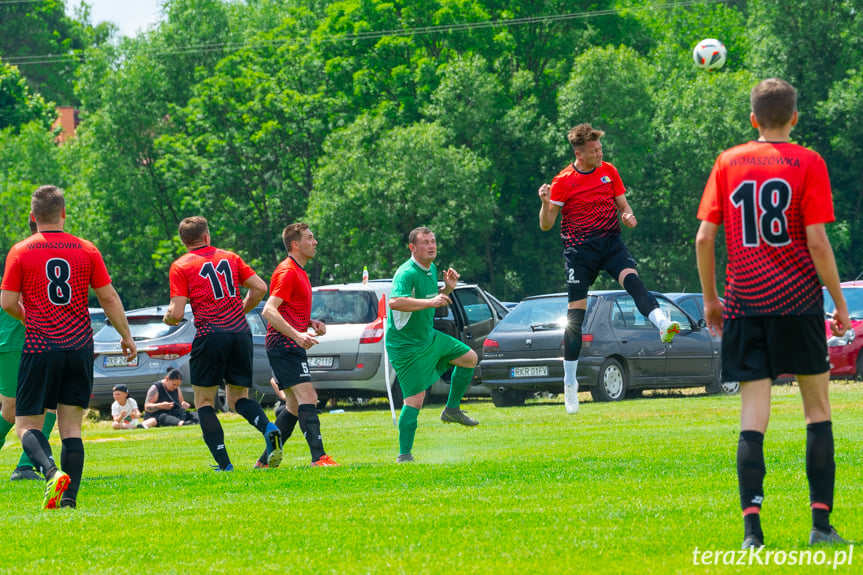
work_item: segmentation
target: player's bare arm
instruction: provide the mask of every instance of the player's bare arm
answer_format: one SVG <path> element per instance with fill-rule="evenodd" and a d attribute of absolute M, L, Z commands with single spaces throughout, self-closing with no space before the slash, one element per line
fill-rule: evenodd
<path fill-rule="evenodd" d="M 542 204 L 539 215 L 540 227 L 542 231 L 548 231 L 553 227 L 560 209 L 558 205 L 551 203 L 550 198 L 551 186 L 547 184 L 543 184 L 539 189 L 538 194 Z"/>
<path fill-rule="evenodd" d="M 170 325 L 177 325 L 184 319 L 185 306 L 188 300 L 188 298 L 184 296 L 173 296 L 171 299 L 168 307 L 163 317 L 163 323 Z"/>
<path fill-rule="evenodd" d="M 137 357 L 137 350 L 136 345 L 131 335 L 130 329 L 121 300 L 112 284 L 108 284 L 99 288 L 94 288 L 96 295 L 112 326 L 121 336 L 120 346 L 125 357 L 130 361 Z"/>
<path fill-rule="evenodd" d="M 625 226 L 632 228 L 636 227 L 638 222 L 624 195 L 619 195 L 614 198 L 614 203 L 621 215 L 621 219 Z"/>
<path fill-rule="evenodd" d="M 23 306 L 20 302 L 20 292 L 5 290 L 0 293 L 0 307 L 12 317 L 20 321 L 25 321 L 25 312 Z"/>
<path fill-rule="evenodd" d="M 422 299 L 406 297 L 400 297 L 392 298 L 389 302 L 389 308 L 396 311 L 411 312 L 431 308 L 436 308 L 450 305 L 452 301 L 449 296 L 440 292 L 437 296 L 429 299 Z"/>
<path fill-rule="evenodd" d="M 705 319 L 710 332 L 718 335 L 722 335 L 722 315 L 723 307 L 718 295 L 715 274 L 715 240 L 718 230 L 718 225 L 703 220 L 696 235 L 696 254 L 698 271 L 703 294 L 705 310 Z"/>
<path fill-rule="evenodd" d="M 263 279 L 256 274 L 248 278 L 241 284 L 248 290 L 243 301 L 244 309 L 244 313 L 247 313 L 254 309 L 267 293 L 267 286 Z"/>
<path fill-rule="evenodd" d="M 847 304 L 840 286 L 840 281 L 835 259 L 824 224 L 814 224 L 806 227 L 807 246 L 819 277 L 832 297 L 836 307 L 830 325 L 833 335 L 841 337 L 851 326 Z"/>
<path fill-rule="evenodd" d="M 295 341 L 298 345 L 304 349 L 309 349 L 319 342 L 316 338 L 307 333 L 299 332 L 284 319 L 278 309 L 284 300 L 276 296 L 271 295 L 268 299 L 262 311 L 262 315 L 269 324 L 285 336 Z"/>

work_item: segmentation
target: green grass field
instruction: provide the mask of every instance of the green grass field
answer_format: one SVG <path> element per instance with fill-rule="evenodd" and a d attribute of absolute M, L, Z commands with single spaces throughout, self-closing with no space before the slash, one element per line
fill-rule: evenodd
<path fill-rule="evenodd" d="M 694 550 L 737 550 L 742 538 L 735 469 L 739 398 L 670 393 L 612 404 L 584 402 L 578 416 L 566 416 L 561 399 L 531 402 L 523 408 L 495 409 L 489 400 L 468 400 L 463 407 L 482 422 L 476 429 L 443 424 L 437 419 L 442 406 L 429 406 L 421 412 L 413 464 L 396 466 L 397 434 L 385 404 L 320 415 L 326 449 L 343 467 L 309 469 L 307 447 L 298 430 L 287 443 L 282 467 L 270 470 L 251 469 L 265 442 L 239 415 L 223 415 L 227 447 L 237 471 L 215 474 L 198 427 L 124 431 L 111 430 L 107 421 L 87 422 L 84 433 L 87 462 L 77 510 L 40 510 L 44 482 L 8 482 L 21 450 L 13 431 L 0 455 L 1 572 L 16 573 L 444 573 L 611 573 L 820 572 L 833 566 L 734 567 L 693 565 Z M 765 447 L 768 471 L 762 519 L 768 547 L 775 550 L 804 551 L 810 526 L 805 461 L 805 430 L 797 387 L 777 385 Z M 837 459 L 836 511 L 831 519 L 846 539 L 859 539 L 863 533 L 863 384 L 838 382 L 832 392 Z M 859 549 L 837 572 L 863 573 L 863 549 Z M 59 461 L 59 439 L 55 431 L 50 441 Z M 841 548 L 826 548 L 828 561 Z"/>

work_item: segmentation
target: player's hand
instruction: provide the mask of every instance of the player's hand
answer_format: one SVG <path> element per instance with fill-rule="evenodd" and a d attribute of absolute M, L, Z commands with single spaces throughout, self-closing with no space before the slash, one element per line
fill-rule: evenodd
<path fill-rule="evenodd" d="M 713 300 L 704 299 L 704 310 L 705 318 L 709 331 L 714 335 L 721 337 L 723 326 L 722 318 L 723 306 L 722 302 L 717 297 Z"/>
<path fill-rule="evenodd" d="M 621 218 L 625 226 L 632 228 L 636 227 L 637 223 L 636 217 L 631 213 L 622 213 Z"/>
<path fill-rule="evenodd" d="M 296 340 L 297 344 L 304 349 L 309 349 L 313 346 L 319 343 L 316 337 L 312 336 L 307 333 L 300 333 L 298 338 Z"/>
<path fill-rule="evenodd" d="M 439 293 L 438 295 L 433 298 L 429 300 L 430 307 L 436 308 L 443 307 L 452 303 L 450 297 L 443 293 Z"/>
<path fill-rule="evenodd" d="M 136 345 L 134 341 L 131 337 L 122 337 L 120 343 L 121 349 L 128 363 L 133 360 L 137 357 L 137 349 Z"/>
<path fill-rule="evenodd" d="M 838 337 L 844 335 L 846 331 L 852 327 L 849 315 L 847 310 L 837 310 L 830 321 L 830 326 L 832 334 Z"/>
<path fill-rule="evenodd" d="M 455 288 L 460 277 L 460 275 L 454 269 L 450 267 L 444 273 L 444 282 L 446 286 L 450 292 Z"/>
<path fill-rule="evenodd" d="M 312 328 L 317 336 L 322 336 L 326 334 L 326 324 L 320 321 L 311 319 L 310 324 Z"/>
<path fill-rule="evenodd" d="M 543 204 L 549 203 L 550 199 L 550 192 L 551 188 L 549 184 L 544 184 L 539 188 L 538 193 L 539 197 Z"/>
<path fill-rule="evenodd" d="M 182 407 L 183 409 L 187 409 L 191 406 L 190 405 L 188 402 L 184 401 L 182 403 Z"/>

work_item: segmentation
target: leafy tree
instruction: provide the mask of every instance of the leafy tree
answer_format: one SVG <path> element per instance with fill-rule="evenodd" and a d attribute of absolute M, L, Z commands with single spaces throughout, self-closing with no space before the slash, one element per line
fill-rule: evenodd
<path fill-rule="evenodd" d="M 420 123 L 404 128 L 385 129 L 383 120 L 362 117 L 345 129 L 334 132 L 328 139 L 310 200 L 307 219 L 320 241 L 317 259 L 324 281 L 357 279 L 364 265 L 374 277 L 391 277 L 400 263 L 408 257 L 407 238 L 411 229 L 425 224 L 436 233 L 440 247 L 439 265 L 456 267 L 464 278 L 471 279 L 484 272 L 490 264 L 482 247 L 489 242 L 494 222 L 487 216 L 493 210 L 495 190 L 486 182 L 491 162 L 468 150 L 449 144 L 447 131 L 435 123 Z"/>
<path fill-rule="evenodd" d="M 22 125 L 32 122 L 42 126 L 44 130 L 48 130 L 55 116 L 53 107 L 49 104 L 37 93 L 33 93 L 16 67 L 7 64 L 0 60 L 0 130 L 9 129 L 16 133 Z"/>

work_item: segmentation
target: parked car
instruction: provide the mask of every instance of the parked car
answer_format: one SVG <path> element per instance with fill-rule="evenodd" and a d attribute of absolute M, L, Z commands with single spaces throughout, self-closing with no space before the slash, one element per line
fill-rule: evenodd
<path fill-rule="evenodd" d="M 91 323 L 91 327 L 94 335 L 100 331 L 104 327 L 107 322 L 107 316 L 102 308 L 88 308 L 88 311 Z"/>
<path fill-rule="evenodd" d="M 127 311 L 126 316 L 138 350 L 138 358 L 128 363 L 120 350 L 118 332 L 109 323 L 94 335 L 94 380 L 89 407 L 104 410 L 113 403 L 112 390 L 117 383 L 127 384 L 130 393 L 142 407 L 146 392 L 152 384 L 163 378 L 169 366 L 178 369 L 183 375 L 182 391 L 190 402 L 193 394 L 189 368 L 190 351 L 196 333 L 191 307 L 187 304 L 183 320 L 177 326 L 170 326 L 161 322 L 167 306 L 156 306 Z M 264 304 L 260 304 L 246 316 L 252 332 L 254 347 L 253 380 L 258 396 L 265 404 L 275 402 L 276 397 L 269 384 L 271 372 L 264 345 L 266 323 L 260 314 Z"/>
<path fill-rule="evenodd" d="M 723 385 L 720 378 L 720 340 L 662 294 L 655 294 L 662 310 L 672 319 L 681 323 L 681 330 L 672 343 L 661 343 L 657 330 L 649 320 L 638 312 L 633 298 L 625 291 L 590 291 L 582 333 L 583 344 L 577 372 L 580 387 L 589 389 L 595 401 L 619 401 L 631 390 L 661 388 L 706 387 L 709 393 L 734 393 L 738 385 Z M 538 391 L 561 393 L 563 389 L 563 335 L 566 318 L 567 294 L 552 294 L 526 298 L 496 327 L 485 341 L 481 365 L 483 384 L 489 387 L 496 407 L 522 405 L 527 397 Z"/>
<path fill-rule="evenodd" d="M 856 280 L 841 283 L 841 289 L 848 305 L 851 327 L 841 337 L 833 336 L 829 324 L 836 307 L 828 291 L 824 289 L 825 324 L 830 364 L 830 372 L 831 378 L 850 378 L 863 379 L 863 356 L 860 352 L 863 347 L 863 281 Z"/>
<path fill-rule="evenodd" d="M 384 365 L 384 322 L 377 316 L 381 296 L 389 297 L 392 286 L 392 280 L 373 280 L 366 283 L 348 283 L 314 287 L 311 317 L 327 324 L 327 334 L 319 338 L 319 343 L 308 350 L 308 361 L 313 383 L 322 402 L 332 397 L 387 397 L 387 392 Z M 507 308 L 477 285 L 459 283 L 451 295 L 453 305 L 435 309 L 434 327 L 468 344 L 480 355 L 486 336 L 508 312 Z M 390 370 L 390 380 L 394 403 L 399 407 L 403 402 L 400 386 L 396 385 L 397 377 L 391 366 L 387 366 Z M 489 395 L 489 390 L 481 385 L 477 372 L 466 395 Z M 446 396 L 449 389 L 447 375 L 430 389 L 430 395 Z"/>

